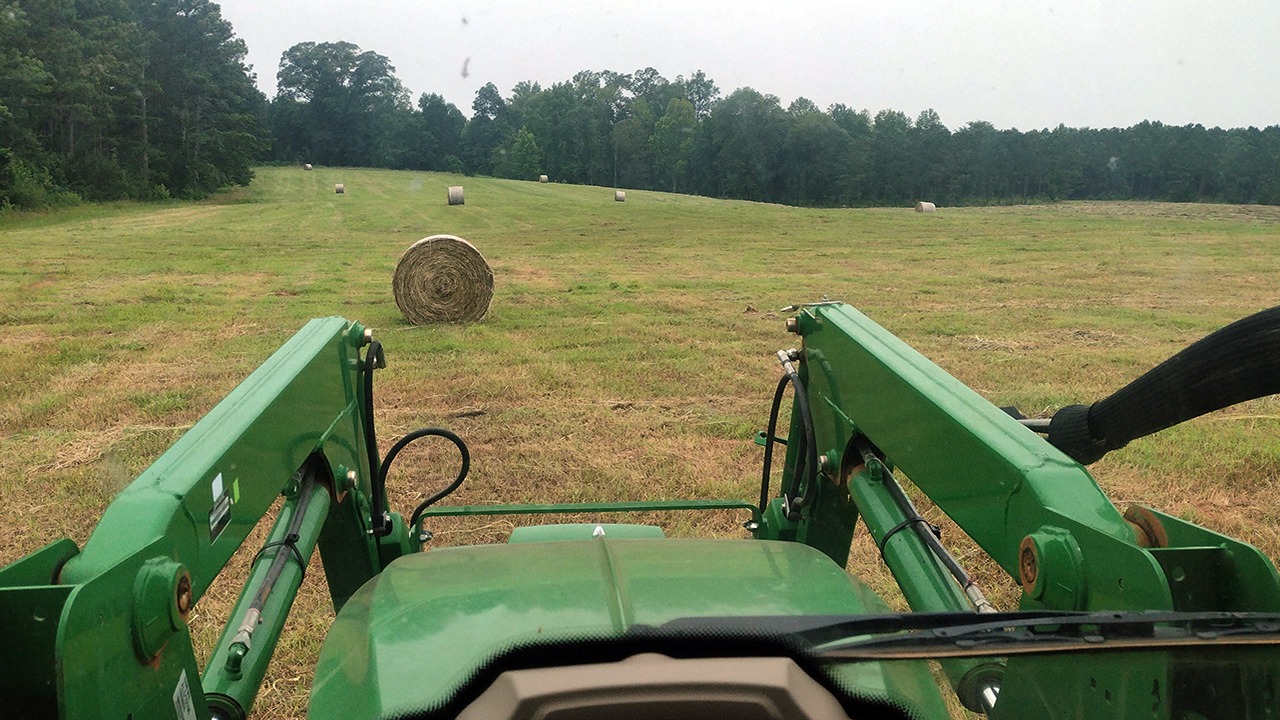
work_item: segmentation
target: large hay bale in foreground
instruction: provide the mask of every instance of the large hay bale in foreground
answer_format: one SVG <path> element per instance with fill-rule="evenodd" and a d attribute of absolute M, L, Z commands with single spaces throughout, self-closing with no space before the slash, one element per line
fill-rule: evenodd
<path fill-rule="evenodd" d="M 617 190 L 615 193 L 615 202 L 624 202 L 626 198 L 626 194 L 625 191 Z"/>
<path fill-rule="evenodd" d="M 445 322 L 468 322 L 481 320 L 489 308 L 493 292 L 493 272 L 481 254 L 469 241 L 451 235 L 436 235 L 419 240 L 403 252 L 393 274 L 393 291 L 396 303 L 405 318 L 415 325 Z"/>
<path fill-rule="evenodd" d="M 916 203 L 915 210 L 917 212 L 923 212 L 929 213 L 937 211 L 934 203 L 921 201 Z"/>
<path fill-rule="evenodd" d="M 448 186 L 447 197 L 448 205 L 452 206 L 464 204 L 464 191 L 462 186 Z"/>

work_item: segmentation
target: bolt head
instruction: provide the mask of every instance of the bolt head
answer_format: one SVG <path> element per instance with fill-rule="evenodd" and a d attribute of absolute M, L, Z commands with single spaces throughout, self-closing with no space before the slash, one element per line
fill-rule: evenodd
<path fill-rule="evenodd" d="M 788 333 L 794 334 L 798 334 L 799 330 L 798 325 L 798 321 L 796 317 L 789 317 L 786 321 L 786 329 Z"/>

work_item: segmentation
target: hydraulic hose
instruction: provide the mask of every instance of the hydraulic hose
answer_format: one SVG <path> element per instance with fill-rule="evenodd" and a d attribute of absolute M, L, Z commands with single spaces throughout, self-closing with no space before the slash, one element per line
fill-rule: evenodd
<path fill-rule="evenodd" d="M 385 476 L 381 471 L 375 431 L 373 397 L 373 377 L 375 369 L 386 367 L 382 344 L 376 340 L 371 340 L 365 355 L 363 366 L 364 409 L 363 416 L 364 433 L 369 473 L 372 485 L 370 498 L 372 531 L 377 538 L 391 533 L 391 525 L 385 505 Z"/>
<path fill-rule="evenodd" d="M 776 353 L 785 373 L 785 378 L 792 385 L 795 398 L 795 405 L 800 414 L 803 428 L 803 444 L 795 451 L 796 463 L 790 489 L 784 489 L 784 496 L 787 501 L 786 509 L 789 520 L 799 520 L 799 509 L 803 507 L 810 501 L 801 492 L 803 488 L 802 479 L 808 474 L 807 488 L 811 493 L 816 487 L 818 462 L 817 455 L 817 446 L 811 412 L 806 391 L 797 371 L 792 363 L 791 351 L 781 350 Z"/>
<path fill-rule="evenodd" d="M 469 472 L 470 457 L 468 447 L 460 437 L 451 431 L 440 428 L 421 428 L 405 435 L 396 442 L 388 452 L 382 466 L 382 474 L 379 480 L 380 484 L 385 487 L 387 473 L 394 459 L 402 449 L 414 441 L 424 437 L 441 437 L 450 441 L 458 448 L 461 458 L 460 468 L 456 477 L 447 487 L 431 496 L 418 505 L 412 513 L 409 523 L 410 528 L 415 527 L 423 512 L 432 505 L 452 493 L 463 483 Z"/>
<path fill-rule="evenodd" d="M 885 533 L 880 542 L 881 551 L 891 535 L 900 529 L 904 529 L 909 526 L 955 579 L 978 612 L 994 612 L 993 607 L 966 571 L 942 544 L 933 531 L 933 527 L 919 513 L 887 467 L 883 467 L 883 483 L 887 491 L 906 519 L 901 524 Z M 856 447 L 865 464 L 883 463 L 867 440 L 860 437 L 856 443 Z"/>
<path fill-rule="evenodd" d="M 769 500 L 769 488 L 774 444 L 777 440 L 776 436 L 777 424 L 782 399 L 791 379 L 785 374 L 779 380 L 773 399 L 766 434 L 759 504 L 760 514 L 764 513 Z"/>

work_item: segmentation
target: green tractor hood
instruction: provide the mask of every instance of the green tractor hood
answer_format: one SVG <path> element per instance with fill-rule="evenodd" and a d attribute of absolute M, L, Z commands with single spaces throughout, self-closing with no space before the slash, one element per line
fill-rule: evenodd
<path fill-rule="evenodd" d="M 788 542 L 687 539 L 622 539 L 600 535 L 591 539 L 557 542 L 532 542 L 440 549 L 400 558 L 356 593 L 344 607 L 328 635 L 318 665 L 309 711 L 311 719 L 429 716 L 459 703 L 459 694 L 502 654 L 519 646 L 586 640 L 606 643 L 640 627 L 661 625 L 677 618 L 741 616 L 863 614 L 889 612 L 882 600 L 823 554 L 807 546 Z M 889 697 L 917 717 L 946 717 L 935 685 L 924 664 L 899 662 L 839 666 L 830 679 L 848 694 L 876 699 Z"/>

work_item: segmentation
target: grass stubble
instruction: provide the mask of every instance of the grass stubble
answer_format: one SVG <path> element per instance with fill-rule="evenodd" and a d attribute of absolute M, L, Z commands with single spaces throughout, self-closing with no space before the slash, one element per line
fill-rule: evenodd
<path fill-rule="evenodd" d="M 459 504 L 757 496 L 760 454 L 750 435 L 764 426 L 777 371 L 772 351 L 793 344 L 777 308 L 826 296 L 850 302 L 996 404 L 1044 415 L 1065 404 L 1098 400 L 1199 337 L 1280 300 L 1280 208 L 1138 203 L 1082 203 L 996 208 L 947 208 L 928 216 L 901 209 L 803 209 L 646 192 L 614 204 L 609 189 L 373 170 L 264 168 L 253 184 L 200 203 L 93 205 L 53 213 L 0 216 L 0 322 L 6 334 L 0 357 L 0 562 L 7 563 L 63 535 L 82 544 L 112 497 L 312 316 L 343 315 L 371 326 L 388 349 L 388 369 L 378 375 L 377 418 L 382 445 L 421 425 L 449 426 L 467 439 L 474 459 L 471 478 L 452 501 Z M 1144 503 L 1253 543 L 1274 559 L 1280 554 L 1280 401 L 1268 398 L 1233 407 L 1137 442 L 1091 467 L 1115 504 Z M 481 249 L 496 273 L 491 315 L 478 324 L 413 328 L 400 317 L 391 294 L 391 275 L 400 252 L 421 237 L 439 233 L 462 235 Z M 304 585 L 253 714 L 263 720 L 304 716 L 311 671 L 332 615 L 317 559 Z M 455 460 L 446 446 L 406 451 L 390 481 L 393 507 L 406 511 L 453 476 Z M 197 643 L 207 653 L 229 613 L 253 546 L 250 542 L 201 602 L 191 626 Z M 1016 585 L 923 498 L 917 498 L 999 606 L 1016 607 Z M 440 522 L 436 544 L 500 543 L 513 526 L 511 518 Z M 658 516 L 671 536 L 743 537 L 739 517 L 723 514 Z M 859 530 L 849 567 L 896 606 L 906 607 L 865 532 Z M 467 205 L 446 207 L 445 187 L 466 184 Z"/>

